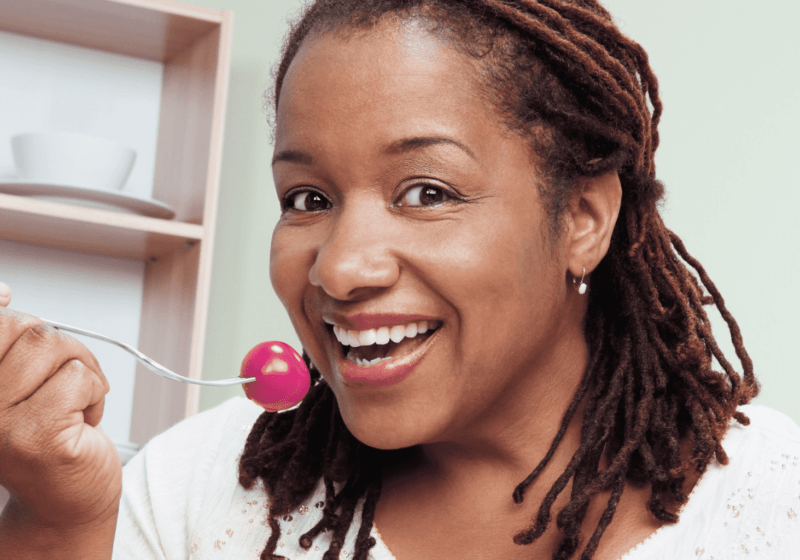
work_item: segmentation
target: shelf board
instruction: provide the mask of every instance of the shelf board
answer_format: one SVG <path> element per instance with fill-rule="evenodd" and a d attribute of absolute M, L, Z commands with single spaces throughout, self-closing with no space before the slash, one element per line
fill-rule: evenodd
<path fill-rule="evenodd" d="M 221 11 L 192 6 L 169 0 L 110 0 L 102 2 L 95 0 L 1 0 L 0 5 L 0 31 L 15 33 L 158 61 L 166 62 L 221 24 L 223 16 Z"/>
<path fill-rule="evenodd" d="M 31 199 L 14 195 L 0 194 L 0 238 L 9 240 L 119 257 L 148 260 L 185 249 L 186 245 L 201 242 L 204 236 L 203 226 L 99 209 L 75 206 L 67 204 Z"/>

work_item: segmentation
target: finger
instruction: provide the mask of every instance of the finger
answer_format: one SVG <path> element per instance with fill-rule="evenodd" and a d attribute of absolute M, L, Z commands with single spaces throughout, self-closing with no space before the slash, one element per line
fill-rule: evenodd
<path fill-rule="evenodd" d="M 95 356 L 92 352 L 87 349 L 90 360 L 86 365 L 98 376 L 104 389 L 104 395 L 110 391 L 110 385 L 100 365 Z"/>
<path fill-rule="evenodd" d="M 87 366 L 97 375 L 105 389 L 105 393 L 110 392 L 110 385 L 106 377 L 103 372 L 101 367 L 94 354 L 86 347 L 86 355 L 80 359 Z M 56 328 L 56 332 L 61 336 L 66 338 L 68 340 L 85 347 L 79 340 L 61 330 Z M 83 361 L 84 358 L 88 358 L 88 361 Z"/>
<path fill-rule="evenodd" d="M 106 390 L 100 379 L 95 375 L 93 371 L 79 360 L 71 360 L 62 366 L 57 374 L 42 386 L 40 390 L 42 399 L 58 399 L 61 403 L 63 413 L 72 415 L 79 412 L 83 413 L 83 422 L 95 427 L 100 423 L 103 415 Z"/>
<path fill-rule="evenodd" d="M 29 314 L 14 310 L 5 308 L 0 308 L 0 356 L 5 355 L 10 348 L 24 331 L 43 322 L 39 319 Z"/>
<path fill-rule="evenodd" d="M 59 340 L 84 347 L 75 338 L 64 332 L 49 326 L 40 319 L 28 314 L 14 310 L 6 309 L 0 309 L 0 335 L 5 335 L 0 337 L 0 356 L 4 356 L 26 330 L 39 326 L 46 331 L 57 336 Z M 87 350 L 85 355 L 78 357 L 97 373 L 108 393 L 110 386 L 98 362 L 92 353 Z"/>
<path fill-rule="evenodd" d="M 96 427 L 102 417 L 105 390 L 99 379 L 90 368 L 78 360 L 71 360 L 66 363 L 52 376 L 28 399 L 19 405 L 19 409 L 27 409 L 39 424 L 37 428 L 41 433 L 40 437 L 49 438 L 75 428 L 80 429 L 85 422 Z M 86 421 L 87 412 L 90 417 L 88 423 Z"/>
<path fill-rule="evenodd" d="M 5 307 L 10 304 L 12 293 L 10 287 L 6 284 L 0 281 L 0 307 Z"/>
<path fill-rule="evenodd" d="M 95 358 L 85 346 L 73 338 L 43 323 L 39 323 L 23 331 L 0 361 L 0 397 L 6 406 L 12 406 L 28 398 L 66 363 L 71 360 L 77 359 L 92 370 L 107 392 L 108 384 Z"/>
<path fill-rule="evenodd" d="M 89 403 L 83 410 L 84 422 L 94 427 L 98 427 L 103 416 L 104 411 L 105 397 L 108 389 L 100 382 L 99 378 L 94 377 L 97 381 L 92 381 L 92 391 L 90 396 Z"/>

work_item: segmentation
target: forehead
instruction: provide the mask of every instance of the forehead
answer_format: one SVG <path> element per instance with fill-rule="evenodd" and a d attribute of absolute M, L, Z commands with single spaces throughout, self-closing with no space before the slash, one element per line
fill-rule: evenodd
<path fill-rule="evenodd" d="M 361 138 L 390 143 L 393 138 L 424 133 L 480 135 L 479 128 L 499 125 L 500 120 L 482 93 L 479 62 L 461 52 L 445 39 L 432 35 L 422 21 L 389 19 L 368 30 L 351 32 L 346 35 L 330 32 L 309 37 L 301 47 L 288 70 L 281 89 L 276 122 L 276 147 L 297 142 L 324 142 L 329 134 L 339 135 L 345 130 L 358 130 Z"/>

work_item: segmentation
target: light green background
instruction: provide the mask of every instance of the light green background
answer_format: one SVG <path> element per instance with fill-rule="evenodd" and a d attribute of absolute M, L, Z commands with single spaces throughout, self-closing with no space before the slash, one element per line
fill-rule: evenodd
<path fill-rule="evenodd" d="M 705 265 L 740 325 L 763 388 L 757 402 L 777 408 L 800 422 L 800 377 L 794 352 L 800 332 L 800 296 L 794 286 L 800 277 L 797 244 L 800 239 L 800 184 L 796 170 L 799 143 L 800 38 L 793 26 L 800 16 L 800 4 L 792 0 L 762 0 L 756 9 L 744 0 L 609 0 L 604 3 L 616 17 L 624 32 L 644 45 L 659 78 L 666 110 L 661 126 L 662 142 L 657 159 L 659 177 L 667 184 L 668 198 L 664 210 L 666 224 L 683 238 L 691 252 Z M 262 100 L 287 27 L 287 17 L 300 9 L 298 0 L 194 0 L 193 4 L 235 11 L 233 50 L 207 337 L 204 358 L 204 377 L 211 379 L 237 375 L 241 359 L 252 346 L 264 340 L 284 340 L 299 349 L 299 341 L 269 282 L 269 248 L 271 232 L 279 214 L 269 166 L 272 150 Z M 240 388 L 201 388 L 201 411 L 242 393 Z M 711 319 L 727 355 L 733 359 L 732 348 L 719 318 Z"/>

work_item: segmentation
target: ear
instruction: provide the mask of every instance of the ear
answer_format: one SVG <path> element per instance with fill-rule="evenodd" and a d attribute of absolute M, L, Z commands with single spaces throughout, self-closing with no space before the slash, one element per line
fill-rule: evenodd
<path fill-rule="evenodd" d="M 598 177 L 581 179 L 579 186 L 569 203 L 570 221 L 568 226 L 569 242 L 568 267 L 572 275 L 578 279 L 582 277 L 584 266 L 587 275 L 594 270 L 608 251 L 613 231 L 620 211 L 622 191 L 618 174 L 614 171 Z"/>

